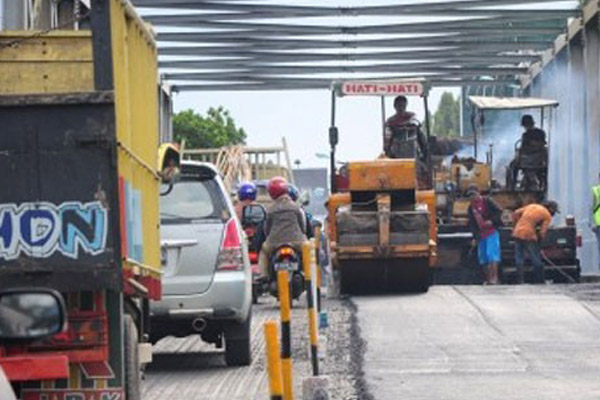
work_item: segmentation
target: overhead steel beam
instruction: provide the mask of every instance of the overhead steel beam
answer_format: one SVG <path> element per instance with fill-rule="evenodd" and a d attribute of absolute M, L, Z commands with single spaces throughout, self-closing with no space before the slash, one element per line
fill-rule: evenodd
<path fill-rule="evenodd" d="M 168 61 L 161 57 L 161 66 L 170 66 L 176 68 L 196 68 L 193 63 L 200 62 L 201 66 L 203 61 L 219 63 L 227 60 L 273 62 L 303 62 L 326 61 L 358 61 L 381 60 L 448 59 L 480 59 L 500 61 L 504 60 L 509 62 L 536 61 L 541 59 L 541 55 L 519 54 L 502 54 L 497 52 L 476 50 L 471 51 L 459 50 L 454 48 L 445 50 L 419 50 L 358 53 L 354 52 L 334 53 L 310 53 L 266 51 L 249 51 L 245 50 L 235 51 L 230 50 L 226 56 L 221 52 L 206 52 L 206 47 L 198 46 L 182 46 L 178 47 L 167 47 L 159 48 L 159 56 L 181 56 L 210 57 L 210 60 L 188 60 Z"/>
<path fill-rule="evenodd" d="M 319 83 L 346 80 L 391 80 L 422 79 L 429 81 L 433 79 L 483 79 L 482 76 L 466 72 L 456 75 L 443 73 L 431 74 L 416 73 L 390 74 L 381 74 L 376 76 L 360 74 L 352 75 L 340 75 L 333 77 L 294 77 L 271 75 L 255 75 L 249 76 L 245 75 L 223 74 L 212 79 L 201 79 L 197 80 L 198 84 L 221 83 L 260 83 L 283 82 L 287 84 Z M 508 80 L 516 80 L 515 76 L 511 75 L 485 75 L 485 79 Z M 178 84 L 193 84 L 188 82 L 184 83 L 175 83 Z"/>
<path fill-rule="evenodd" d="M 524 45 L 519 43 L 485 43 L 439 44 L 433 43 L 429 46 L 421 45 L 417 45 L 393 46 L 368 43 L 359 43 L 359 45 L 346 45 L 337 47 L 333 45 L 298 46 L 288 45 L 269 46 L 267 42 L 263 44 L 251 44 L 240 46 L 204 46 L 202 49 L 202 55 L 207 56 L 230 57 L 241 52 L 254 51 L 272 51 L 270 50 L 285 51 L 316 50 L 314 49 L 349 51 L 347 50 L 390 48 L 405 48 L 407 52 L 416 49 L 415 51 L 450 51 L 454 50 L 458 53 L 471 52 L 504 52 L 527 51 L 542 51 L 547 49 L 551 46 L 545 43 L 531 44 Z"/>
<path fill-rule="evenodd" d="M 343 7 L 301 6 L 274 4 L 256 3 L 252 4 L 232 2 L 177 0 L 134 0 L 135 6 L 143 7 L 180 8 L 221 11 L 268 12 L 275 15 L 294 16 L 321 16 L 325 17 L 338 16 L 386 16 L 411 12 L 430 12 L 443 10 L 470 9 L 482 7 L 490 7 L 490 0 L 464 0 L 430 3 L 425 2 L 409 4 L 351 7 Z M 555 0 L 498 0 L 493 2 L 494 7 L 515 5 L 534 4 L 559 4 L 563 2 Z"/>
<path fill-rule="evenodd" d="M 286 34 L 306 34 L 315 35 L 338 34 L 364 34 L 409 33 L 427 26 L 450 27 L 456 28 L 469 26 L 478 27 L 485 25 L 504 25 L 510 27 L 510 23 L 527 26 L 527 22 L 534 21 L 560 21 L 564 27 L 567 17 L 574 15 L 575 11 L 564 13 L 555 13 L 556 10 L 549 10 L 545 12 L 539 11 L 531 14 L 523 13 L 512 15 L 507 14 L 481 13 L 473 18 L 459 21 L 453 20 L 440 20 L 435 23 L 429 22 L 400 24 L 402 23 L 357 26 L 347 25 L 334 26 L 330 25 L 306 24 L 291 24 L 268 22 L 224 21 L 213 20 L 209 14 L 147 15 L 144 19 L 157 26 L 187 27 L 209 29 L 257 30 L 280 33 L 283 37 Z"/>
<path fill-rule="evenodd" d="M 556 36 L 565 30 L 565 26 L 541 27 L 512 27 L 508 24 L 502 25 L 487 25 L 480 22 L 475 27 L 468 24 L 447 26 L 442 23 L 436 24 L 422 24 L 418 27 L 399 25 L 391 26 L 388 30 L 384 25 L 379 32 L 375 32 L 376 28 L 366 27 L 351 28 L 335 27 L 328 29 L 324 26 L 322 31 L 311 30 L 303 31 L 295 28 L 278 30 L 249 29 L 237 30 L 220 30 L 214 31 L 192 32 L 197 42 L 209 42 L 214 39 L 223 38 L 268 37 L 276 37 L 340 35 L 378 34 L 425 34 L 438 33 L 460 34 L 521 36 L 551 35 Z"/>
<path fill-rule="evenodd" d="M 181 69 L 229 69 L 249 67 L 258 68 L 275 65 L 279 63 L 291 62 L 288 58 L 284 59 L 268 59 L 263 58 L 249 59 L 235 59 L 190 60 L 170 61 L 160 61 L 158 65 L 162 68 Z M 406 57 L 406 54 L 404 60 L 414 63 L 424 62 L 433 63 L 447 63 L 490 64 L 513 64 L 528 61 L 541 60 L 540 56 L 528 56 L 530 57 L 516 56 L 486 55 L 485 57 L 481 56 L 448 56 L 426 57 L 421 58 L 413 57 Z M 397 61 L 403 59 L 398 57 L 375 57 L 359 59 L 329 57 L 327 60 L 321 57 L 317 60 L 310 61 L 350 61 L 354 62 L 359 61 Z M 298 62 L 307 62 L 307 60 L 295 59 L 294 64 L 298 66 Z"/>
<path fill-rule="evenodd" d="M 372 76 L 367 76 L 342 75 L 334 77 L 320 78 L 293 78 L 282 76 L 256 76 L 252 77 L 232 76 L 224 76 L 218 79 L 203 79 L 192 81 L 170 81 L 171 85 L 213 84 L 238 83 L 263 83 L 284 82 L 289 85 L 296 84 L 303 84 L 307 82 L 330 82 L 344 80 L 407 80 L 424 79 L 427 81 L 443 79 L 453 79 L 457 80 L 462 79 L 481 79 L 482 75 L 465 73 L 460 75 L 436 74 L 425 75 L 416 73 L 409 74 Z M 486 75 L 487 79 L 517 80 L 518 77 L 513 75 Z"/>
<path fill-rule="evenodd" d="M 508 62 L 495 63 L 489 60 L 480 58 L 464 59 L 466 58 L 458 58 L 454 59 L 420 60 L 409 60 L 403 63 L 372 63 L 361 65 L 357 65 L 354 63 L 343 65 L 324 65 L 321 63 L 302 64 L 294 63 L 285 65 L 279 64 L 260 62 L 229 62 L 229 63 L 210 61 L 201 61 L 186 63 L 186 69 L 215 69 L 232 70 L 236 69 L 241 70 L 247 69 L 268 71 L 271 69 L 290 71 L 305 71 L 309 70 L 316 73 L 320 73 L 345 69 L 361 70 L 382 68 L 389 69 L 426 68 L 430 66 L 441 65 L 448 68 L 478 66 L 485 66 L 487 67 L 500 65 L 503 67 L 517 67 Z M 172 63 L 165 62 L 160 64 L 162 68 L 174 68 Z M 174 64 L 177 66 L 181 69 L 181 64 Z"/>
<path fill-rule="evenodd" d="M 230 38 L 216 38 L 210 41 L 210 44 L 220 44 L 237 45 L 245 48 L 260 45 L 273 49 L 286 49 L 295 50 L 315 48 L 337 48 L 372 47 L 406 48 L 413 47 L 438 47 L 485 43 L 490 45 L 505 44 L 515 44 L 523 48 L 541 44 L 545 46 L 553 43 L 554 39 L 526 39 L 516 40 L 499 37 L 492 40 L 486 40 L 473 35 L 462 35 L 443 35 L 423 37 L 392 38 L 376 39 L 335 40 L 319 39 L 270 39 L 258 37 L 250 37 L 234 39 Z M 180 39 L 185 37 L 180 33 L 158 34 L 158 41 L 184 41 Z"/>
<path fill-rule="evenodd" d="M 553 32 L 566 26 L 566 18 L 553 16 L 552 18 L 541 18 L 542 22 L 549 21 L 555 22 L 539 27 L 531 26 L 529 17 L 525 20 L 508 16 L 487 15 L 466 20 L 444 20 L 433 22 L 383 24 L 358 26 L 352 25 L 317 25 L 269 23 L 246 22 L 247 14 L 187 14 L 151 15 L 145 16 L 145 20 L 155 25 L 165 26 L 221 29 L 232 29 L 241 31 L 276 32 L 282 35 L 317 34 L 367 34 L 402 33 L 421 32 L 427 28 L 434 28 L 439 30 L 449 28 L 464 28 L 469 27 L 482 29 L 486 25 L 495 28 L 504 28 L 521 29 L 525 31 L 532 31 Z M 268 15 L 260 15 L 264 19 L 273 18 Z M 241 20 L 241 22 L 234 22 L 230 20 Z M 537 13 L 535 17 L 543 17 Z"/>
<path fill-rule="evenodd" d="M 464 66 L 448 67 L 436 65 L 427 65 L 417 66 L 409 65 L 405 66 L 393 65 L 380 65 L 376 66 L 354 67 L 340 67 L 336 66 L 303 68 L 301 67 L 263 67 L 259 69 L 251 69 L 210 72 L 168 73 L 163 74 L 164 78 L 168 80 L 197 80 L 216 79 L 225 75 L 249 77 L 267 75 L 309 75 L 318 74 L 359 73 L 398 73 L 402 72 L 413 73 L 474 73 L 484 75 L 503 75 L 524 74 L 528 72 L 528 67 L 484 67 Z"/>
<path fill-rule="evenodd" d="M 262 91 L 291 90 L 330 90 L 333 81 L 327 81 L 322 83 L 286 84 L 283 82 L 257 83 L 239 83 L 217 84 L 207 84 L 195 85 L 191 84 L 179 85 L 173 85 L 171 89 L 175 92 L 206 91 Z M 485 86 L 508 85 L 519 85 L 519 81 L 513 79 L 505 80 L 490 80 L 466 79 L 457 80 L 445 79 L 435 79 L 427 82 L 432 86 Z"/>

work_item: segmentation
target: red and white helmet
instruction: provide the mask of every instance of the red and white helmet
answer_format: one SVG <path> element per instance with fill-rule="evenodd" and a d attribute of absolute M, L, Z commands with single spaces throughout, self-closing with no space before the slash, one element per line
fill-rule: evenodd
<path fill-rule="evenodd" d="M 269 181 L 267 189 L 270 196 L 273 200 L 278 198 L 283 195 L 288 193 L 288 184 L 286 179 L 278 176 L 273 178 Z"/>

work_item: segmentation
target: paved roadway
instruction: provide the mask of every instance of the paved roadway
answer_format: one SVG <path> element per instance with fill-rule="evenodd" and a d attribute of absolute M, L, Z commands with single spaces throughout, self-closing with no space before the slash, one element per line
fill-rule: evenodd
<path fill-rule="evenodd" d="M 154 346 L 154 362 L 148 367 L 143 388 L 143 400 L 263 400 L 269 398 L 267 377 L 265 367 L 263 323 L 268 320 L 279 320 L 279 311 L 273 298 L 263 297 L 260 305 L 254 307 L 252 324 L 253 340 L 253 362 L 251 366 L 234 368 L 226 366 L 222 351 L 204 343 L 196 336 L 180 339 L 170 337 L 162 340 Z M 350 336 L 350 319 L 353 311 L 344 304 L 334 300 L 324 300 L 324 305 L 329 313 L 329 328 L 321 336 L 321 352 L 327 355 L 320 368 L 332 377 L 331 390 L 331 400 L 358 399 L 354 394 L 352 374 L 349 370 L 352 348 Z M 303 379 L 311 375 L 309 354 L 310 344 L 308 336 L 307 315 L 303 300 L 292 309 L 292 352 L 294 364 L 294 376 L 296 399 L 301 398 L 301 387 Z"/>
<path fill-rule="evenodd" d="M 382 297 L 362 297 L 353 299 L 358 308 L 357 315 L 362 337 L 366 342 L 363 369 L 369 391 L 376 400 L 400 399 L 419 400 L 482 400 L 565 400 L 596 400 L 600 398 L 600 324 L 598 302 L 579 296 L 576 300 L 572 287 L 560 286 L 475 286 L 463 287 L 440 286 L 431 288 L 429 294 Z"/>

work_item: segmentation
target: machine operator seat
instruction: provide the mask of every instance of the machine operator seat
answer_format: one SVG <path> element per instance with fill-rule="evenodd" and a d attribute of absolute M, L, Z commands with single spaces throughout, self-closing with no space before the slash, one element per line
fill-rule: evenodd
<path fill-rule="evenodd" d="M 521 139 L 515 143 L 515 157 L 508 167 L 507 176 L 507 186 L 509 189 L 536 190 L 546 190 L 547 184 L 548 156 L 548 152 L 547 145 L 532 147 L 525 150 L 521 145 Z"/>
<path fill-rule="evenodd" d="M 420 187 L 426 187 L 429 180 L 429 173 L 427 165 L 428 148 L 426 136 L 422 132 L 420 124 L 415 119 L 403 125 L 390 126 L 386 127 L 386 135 L 389 139 L 385 141 L 384 149 L 386 157 L 394 159 L 415 159 L 417 166 L 417 173 Z"/>

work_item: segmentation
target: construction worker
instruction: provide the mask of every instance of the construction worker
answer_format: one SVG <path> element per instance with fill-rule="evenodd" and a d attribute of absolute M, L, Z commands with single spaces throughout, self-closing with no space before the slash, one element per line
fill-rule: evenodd
<path fill-rule="evenodd" d="M 600 255 L 600 184 L 593 187 L 592 190 L 593 200 L 592 205 L 593 203 L 592 210 L 592 229 L 596 236 L 599 252 Z"/>
<path fill-rule="evenodd" d="M 471 185 L 468 190 L 467 194 L 471 201 L 468 210 L 468 215 L 469 227 L 473 235 L 473 246 L 477 246 L 478 252 L 478 258 L 480 266 L 485 269 L 485 284 L 495 285 L 499 283 L 498 272 L 498 266 L 501 260 L 501 253 L 499 229 L 502 225 L 502 210 L 491 198 L 481 195 L 476 185 Z"/>
<path fill-rule="evenodd" d="M 521 143 L 521 152 L 530 153 L 538 151 L 546 146 L 546 133 L 541 129 L 535 127 L 535 122 L 534 118 L 530 115 L 524 115 L 521 120 L 521 125 L 526 131 L 522 134 Z"/>
<path fill-rule="evenodd" d="M 417 157 L 417 170 L 419 182 L 427 182 L 429 179 L 429 171 L 427 170 L 428 144 L 427 139 L 421 129 L 420 124 L 413 112 L 407 111 L 408 99 L 404 96 L 397 96 L 394 101 L 394 106 L 396 113 L 386 121 L 384 132 L 383 144 L 383 148 L 385 156 L 391 158 L 408 158 Z M 417 154 L 415 154 L 415 147 L 410 143 L 416 141 L 416 145 Z"/>
<path fill-rule="evenodd" d="M 554 215 L 559 212 L 557 203 L 553 201 L 548 201 L 543 204 L 531 204 L 516 210 L 513 214 L 513 220 L 515 225 L 512 233 L 515 243 L 515 263 L 517 267 L 517 283 L 524 283 L 524 270 L 525 256 L 527 255 L 533 266 L 534 278 L 534 283 L 545 283 L 545 272 L 544 263 L 542 259 L 541 245 L 546 235 Z"/>
<path fill-rule="evenodd" d="M 241 222 L 243 218 L 243 209 L 248 205 L 252 204 L 256 201 L 257 195 L 257 189 L 255 185 L 251 182 L 244 182 L 239 185 L 238 191 L 238 196 L 237 201 L 235 205 L 235 210 L 239 221 Z"/>
<path fill-rule="evenodd" d="M 397 96 L 394 101 L 394 107 L 396 114 L 389 118 L 386 122 L 386 127 L 402 126 L 406 125 L 415 119 L 415 115 L 413 112 L 407 111 L 408 99 L 404 96 Z"/>
<path fill-rule="evenodd" d="M 289 190 L 287 181 L 281 177 L 274 177 L 269 181 L 267 189 L 269 194 L 273 201 L 267 208 L 267 214 L 265 226 L 265 231 L 266 239 L 262 246 L 259 257 L 259 264 L 262 275 L 269 276 L 269 258 L 273 250 L 284 244 L 291 244 L 295 247 L 300 250 L 306 238 L 306 218 L 300 207 L 293 201 L 289 195 Z"/>
<path fill-rule="evenodd" d="M 524 115 L 521 120 L 521 125 L 525 130 L 521 138 L 521 145 L 515 159 L 509 165 L 513 186 L 517 182 L 519 170 L 523 170 L 524 174 L 524 182 L 522 183 L 523 189 L 536 189 L 534 188 L 543 189 L 545 186 L 545 171 L 547 163 L 546 138 L 546 132 L 536 127 L 534 118 L 530 115 Z"/>

